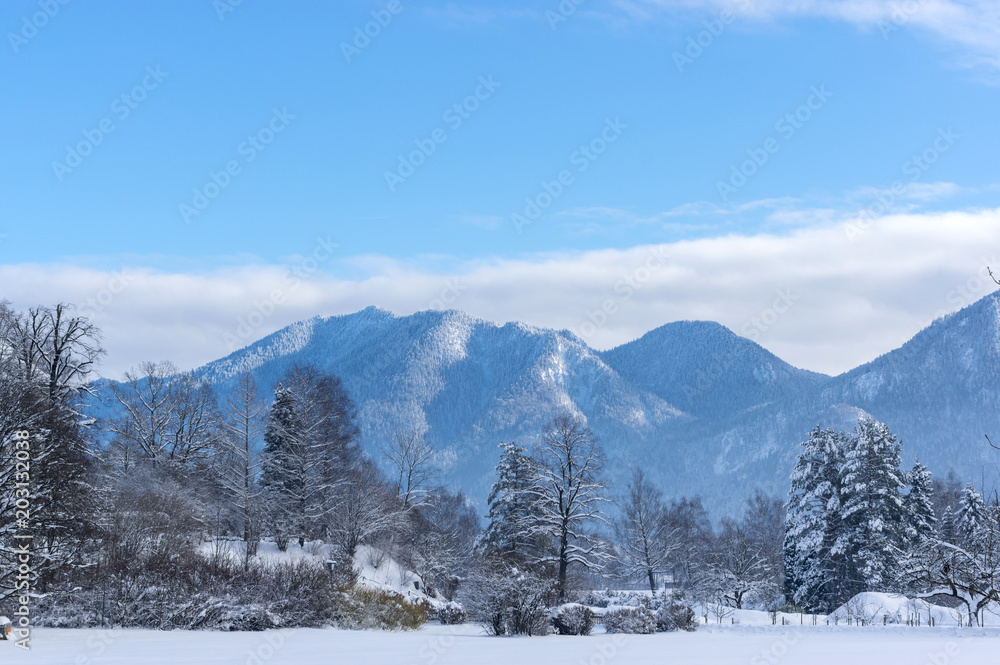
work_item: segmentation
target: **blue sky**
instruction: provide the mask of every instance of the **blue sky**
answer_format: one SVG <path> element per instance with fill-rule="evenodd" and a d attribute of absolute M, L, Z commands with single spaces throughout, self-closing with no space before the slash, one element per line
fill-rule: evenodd
<path fill-rule="evenodd" d="M 259 328 L 261 335 L 304 315 L 341 313 L 372 303 L 403 313 L 426 308 L 446 280 L 501 266 L 551 294 L 552 302 L 527 305 L 519 286 L 506 289 L 507 305 L 490 309 L 496 293 L 454 303 L 479 315 L 569 327 L 603 297 L 546 279 L 545 265 L 669 245 L 683 265 L 688 244 L 743 237 L 748 254 L 768 263 L 767 250 L 750 250 L 763 238 L 775 243 L 849 223 L 875 203 L 878 190 L 902 184 L 884 212 L 934 227 L 954 213 L 973 213 L 975 228 L 996 231 L 999 80 L 1000 16 L 990 2 L 915 0 L 906 3 L 806 1 L 790 13 L 781 2 L 586 0 L 552 28 L 558 1 L 406 3 L 362 1 L 264 3 L 259 0 L 180 0 L 168 3 L 50 1 L 52 17 L 38 18 L 47 2 L 10 0 L 0 10 L 5 40 L 0 66 L 8 93 L 0 104 L 7 130 L 0 158 L 0 264 L 40 278 L 22 284 L 8 271 L 3 296 L 22 306 L 45 298 L 85 302 L 120 269 L 145 274 L 130 297 L 151 298 L 168 284 L 205 282 L 163 310 L 195 327 L 231 327 L 231 323 L 199 323 L 192 317 L 219 304 L 202 299 L 205 289 L 231 294 L 230 322 L 271 288 L 236 293 L 246 271 L 278 273 L 313 253 L 318 237 L 339 247 L 308 276 L 322 294 L 299 298 Z M 93 313 L 107 317 L 113 371 L 161 351 L 189 365 L 220 355 L 218 330 L 189 334 L 201 351 L 127 345 L 144 320 L 125 296 Z M 897 297 L 883 314 L 906 310 L 905 321 L 876 344 L 902 342 L 965 276 L 979 273 L 980 236 L 955 236 L 955 251 L 921 268 L 941 293 L 921 308 Z M 635 306 L 634 317 L 595 336 L 595 346 L 610 346 L 674 318 L 716 318 L 737 329 L 723 300 L 699 308 L 675 310 Z M 824 341 L 790 331 L 761 342 L 805 365 L 836 372 L 877 353 L 875 347 L 828 361 L 815 358 Z M 564 174 L 568 183 L 532 223 L 520 227 L 511 220 Z M 386 177 L 418 143 L 435 148 L 409 176 L 390 187 Z M 344 48 L 373 18 L 373 11 L 391 19 L 368 44 L 345 56 Z M 756 290 L 751 310 L 802 274 L 772 274 Z M 751 176 L 723 197 L 718 184 L 761 154 Z M 227 185 L 196 214 L 196 190 L 214 192 L 212 176 Z M 66 151 L 98 138 L 100 142 L 74 166 Z M 693 271 L 672 287 L 702 288 L 706 276 Z M 928 149 L 935 161 L 914 171 L 911 159 Z M 887 296 L 861 290 L 853 295 L 870 305 Z M 605 147 L 600 137 L 610 121 L 620 129 Z M 423 292 L 407 292 L 416 274 L 428 281 Z M 867 262 L 851 274 L 870 283 Z M 914 275 L 902 268 L 890 277 L 903 283 Z M 797 111 L 793 132 L 778 122 Z M 816 309 L 830 309 L 823 295 L 815 295 Z M 604 151 L 587 157 L 580 149 L 589 145 Z M 697 56 L 678 67 L 678 53 Z M 926 253 L 941 254 L 937 238 Z M 701 53 L 687 50 L 700 37 Z"/>

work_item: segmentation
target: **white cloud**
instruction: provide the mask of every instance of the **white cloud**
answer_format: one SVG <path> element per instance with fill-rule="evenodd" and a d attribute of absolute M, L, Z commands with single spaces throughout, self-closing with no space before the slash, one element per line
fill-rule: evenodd
<path fill-rule="evenodd" d="M 298 320 L 317 315 L 349 313 L 374 304 L 402 314 L 445 305 L 496 321 L 520 320 L 534 325 L 573 330 L 597 348 L 609 348 L 671 321 L 686 319 L 718 320 L 738 333 L 750 335 L 779 356 L 798 366 L 831 373 L 848 370 L 902 344 L 938 316 L 971 303 L 993 290 L 985 273 L 986 264 L 1000 267 L 1000 209 L 987 211 L 893 215 L 879 219 L 851 243 L 844 224 L 795 230 L 781 235 L 727 236 L 627 249 L 541 255 L 521 259 L 474 262 L 445 275 L 414 263 L 402 264 L 380 256 L 347 259 L 351 269 L 365 271 L 359 279 L 334 278 L 317 270 L 310 278 L 289 282 L 287 267 L 256 265 L 204 273 L 174 274 L 133 267 L 116 281 L 112 273 L 61 265 L 0 266 L 1 294 L 20 307 L 66 301 L 97 310 L 95 320 L 103 328 L 108 355 L 103 372 L 111 377 L 143 359 L 169 359 L 188 369 L 229 353 L 228 335 L 238 338 L 238 322 L 260 317 L 246 343 Z M 782 296 L 793 302 L 787 312 L 780 313 Z M 283 303 L 272 303 L 277 290 Z"/>
<path fill-rule="evenodd" d="M 916 28 L 964 51 L 963 64 L 971 66 L 985 64 L 995 68 L 1000 67 L 1000 4 L 993 0 L 619 0 L 618 5 L 640 18 L 651 18 L 650 8 L 674 12 L 678 9 L 720 11 L 727 9 L 738 15 L 762 21 L 774 21 L 789 17 L 819 17 L 848 22 L 865 29 L 878 30 L 888 38 L 899 29 Z"/>

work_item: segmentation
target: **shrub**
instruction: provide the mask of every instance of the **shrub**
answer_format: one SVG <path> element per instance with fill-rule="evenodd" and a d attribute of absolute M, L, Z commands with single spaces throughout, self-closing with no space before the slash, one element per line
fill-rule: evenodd
<path fill-rule="evenodd" d="M 334 621 L 338 627 L 356 630 L 415 630 L 427 621 L 427 615 L 422 606 L 410 602 L 404 597 L 396 593 L 362 587 L 355 587 L 338 595 L 334 601 Z"/>
<path fill-rule="evenodd" d="M 545 611 L 546 601 L 552 591 L 552 583 L 532 573 L 500 561 L 485 563 L 471 573 L 464 597 L 464 604 L 473 620 L 482 622 L 489 633 L 495 635 L 546 635 L 549 631 L 549 621 Z"/>
<path fill-rule="evenodd" d="M 624 591 L 609 590 L 605 591 L 591 591 L 584 595 L 579 602 L 584 605 L 592 607 L 605 608 L 612 606 L 640 607 L 649 605 L 650 601 L 648 594 L 635 591 Z"/>
<path fill-rule="evenodd" d="M 622 608 L 608 612 L 604 618 L 604 623 L 608 633 L 639 634 L 652 634 L 657 632 L 657 620 L 652 611 L 643 608 Z"/>
<path fill-rule="evenodd" d="M 594 613 L 587 607 L 580 605 L 567 605 L 561 609 L 557 615 L 552 619 L 553 626 L 560 635 L 581 635 L 585 636 L 591 634 L 594 622 Z"/>
<path fill-rule="evenodd" d="M 611 603 L 610 592 L 597 590 L 598 591 L 590 591 L 579 601 L 584 605 L 592 607 L 607 608 Z"/>
<path fill-rule="evenodd" d="M 697 630 L 697 624 L 695 613 L 688 607 L 678 604 L 664 605 L 657 610 L 655 615 L 658 632 L 668 632 L 678 630 L 682 630 L 691 632 Z"/>
<path fill-rule="evenodd" d="M 451 625 L 462 624 L 467 621 L 467 613 L 459 603 L 452 602 L 439 608 L 437 614 L 440 623 L 444 625 Z"/>

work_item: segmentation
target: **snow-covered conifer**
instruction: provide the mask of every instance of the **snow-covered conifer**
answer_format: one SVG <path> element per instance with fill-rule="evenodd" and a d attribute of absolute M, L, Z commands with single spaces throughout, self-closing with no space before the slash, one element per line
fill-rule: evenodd
<path fill-rule="evenodd" d="M 912 469 L 908 474 L 909 486 L 909 491 L 904 500 L 906 527 L 906 537 L 910 547 L 916 547 L 935 533 L 937 522 L 933 507 L 933 486 L 931 474 L 923 464 L 916 460 Z"/>
<path fill-rule="evenodd" d="M 904 473 L 899 469 L 901 444 L 884 423 L 867 418 L 859 423 L 846 451 L 841 469 L 841 526 L 832 554 L 845 556 L 851 568 L 851 585 L 854 592 L 871 591 L 892 591 L 898 579 L 900 546 L 902 541 L 904 508 L 901 490 L 905 485 Z"/>

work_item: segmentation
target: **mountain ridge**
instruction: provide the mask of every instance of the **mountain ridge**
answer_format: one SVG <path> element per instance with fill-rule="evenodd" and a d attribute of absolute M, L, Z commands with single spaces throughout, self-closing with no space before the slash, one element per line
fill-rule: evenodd
<path fill-rule="evenodd" d="M 843 374 L 831 377 L 792 366 L 758 344 L 713 321 L 682 321 L 665 324 L 630 342 L 605 351 L 594 350 L 573 333 L 510 322 L 487 321 L 458 310 L 427 310 L 403 317 L 373 306 L 348 315 L 318 316 L 293 324 L 194 371 L 196 376 L 223 391 L 249 368 L 266 395 L 294 362 L 309 362 L 339 375 L 357 405 L 363 446 L 374 456 L 397 429 L 423 429 L 451 485 L 463 488 L 480 504 L 488 491 L 500 441 L 514 440 L 530 444 L 553 415 L 566 412 L 585 418 L 605 446 L 609 479 L 617 492 L 633 466 L 642 465 L 669 495 L 702 494 L 712 512 L 731 511 L 756 488 L 783 494 L 800 443 L 817 423 L 848 430 L 865 413 L 885 421 L 903 439 L 906 458 L 917 456 L 939 474 L 951 469 L 969 478 L 978 476 L 977 465 L 996 463 L 985 450 L 953 446 L 955 440 L 969 440 L 976 427 L 1000 426 L 996 416 L 1000 398 L 1000 300 L 992 294 L 958 312 L 938 320 L 898 348 Z"/>

